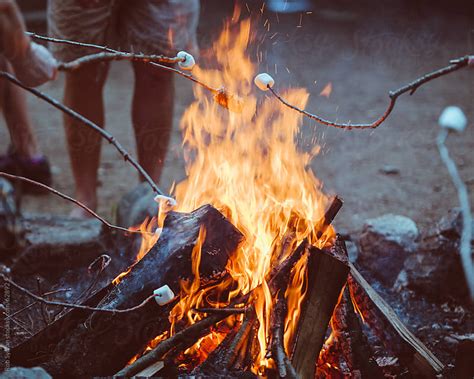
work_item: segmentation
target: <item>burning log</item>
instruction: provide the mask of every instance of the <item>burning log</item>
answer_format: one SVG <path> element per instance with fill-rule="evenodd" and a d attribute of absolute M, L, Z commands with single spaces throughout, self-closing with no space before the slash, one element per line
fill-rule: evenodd
<path fill-rule="evenodd" d="M 164 355 L 177 346 L 181 351 L 194 344 L 196 340 L 206 335 L 210 332 L 210 328 L 230 315 L 234 314 L 234 312 L 226 313 L 221 311 L 221 313 L 213 315 L 201 320 L 160 343 L 156 348 L 140 358 L 132 364 L 128 366 L 116 373 L 116 376 L 132 376 L 152 365 L 164 357 Z"/>
<path fill-rule="evenodd" d="M 242 239 L 242 235 L 212 206 L 204 206 L 189 214 L 170 212 L 167 217 L 159 240 L 146 256 L 131 268 L 129 273 L 103 298 L 98 307 L 108 309 L 120 309 L 133 307 L 151 295 L 156 288 L 168 285 L 174 293 L 179 293 L 180 279 L 191 279 L 191 255 L 202 227 L 207 231 L 205 239 L 202 243 L 200 273 L 203 281 L 214 279 L 223 272 L 230 254 L 235 250 Z M 160 308 L 157 304 L 150 302 L 143 307 L 129 313 L 97 312 L 90 314 L 84 322 L 70 329 L 68 335 L 55 346 L 43 365 L 53 376 L 82 377 L 113 374 L 122 367 L 155 336 L 163 332 L 167 326 L 168 306 Z M 114 350 L 114 360 L 110 359 L 110 347 Z"/>
<path fill-rule="evenodd" d="M 299 377 L 304 378 L 314 378 L 316 369 L 316 363 L 325 338 L 329 322 L 349 273 L 349 268 L 347 260 L 347 254 L 343 240 L 338 236 L 334 245 L 329 249 L 319 250 L 311 247 L 308 259 L 308 280 L 309 286 L 305 305 L 302 310 L 292 361 Z"/>
<path fill-rule="evenodd" d="M 214 374 L 222 374 L 234 371 L 240 371 L 244 370 L 244 361 L 246 354 L 249 341 L 251 337 L 252 331 L 257 320 L 254 308 L 253 307 L 249 307 L 246 312 L 242 323 L 228 334 L 224 340 L 208 357 L 205 362 L 193 370 L 193 373 L 197 374 L 205 374 L 209 375 Z"/>
<path fill-rule="evenodd" d="M 426 378 L 434 378 L 444 370 L 444 366 L 428 348 L 417 338 L 410 332 L 398 317 L 394 311 L 369 284 L 352 264 L 350 264 L 350 275 L 348 281 L 351 295 L 359 310 L 362 318 L 380 339 L 386 348 L 394 352 L 403 364 L 408 367 L 413 376 Z"/>
<path fill-rule="evenodd" d="M 363 333 L 361 323 L 356 313 L 352 303 L 348 287 L 346 285 L 339 303 L 335 310 L 331 323 L 332 331 L 337 342 L 340 346 L 342 355 L 346 362 L 351 374 L 356 376 L 356 372 L 363 378 L 383 378 L 384 376 L 382 372 L 373 358 L 367 339 Z"/>

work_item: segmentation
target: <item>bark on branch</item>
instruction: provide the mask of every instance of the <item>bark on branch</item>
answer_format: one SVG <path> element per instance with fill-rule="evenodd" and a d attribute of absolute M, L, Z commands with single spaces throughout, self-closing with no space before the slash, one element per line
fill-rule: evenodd
<path fill-rule="evenodd" d="M 272 88 L 268 85 L 267 87 L 274 96 L 285 106 L 296 111 L 313 120 L 321 124 L 332 127 L 351 130 L 352 129 L 375 129 L 385 121 L 391 113 L 399 96 L 407 92 L 411 95 L 422 85 L 430 81 L 465 67 L 470 67 L 474 65 L 474 56 L 466 56 L 449 61 L 450 65 L 424 75 L 419 78 L 396 90 L 389 92 L 390 101 L 384 113 L 378 119 L 371 123 L 364 123 L 358 124 L 349 122 L 347 123 L 339 123 L 322 118 L 322 117 L 304 110 L 288 102 Z"/>

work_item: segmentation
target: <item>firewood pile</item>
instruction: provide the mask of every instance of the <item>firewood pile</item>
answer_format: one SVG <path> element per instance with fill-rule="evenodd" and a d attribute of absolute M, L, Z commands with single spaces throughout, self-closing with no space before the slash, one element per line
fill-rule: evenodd
<path fill-rule="evenodd" d="M 304 240 L 299 243 L 283 241 L 280 254 L 286 257 L 273 267 L 266 279 L 268 293 L 273 300 L 269 348 L 263 353 L 269 362 L 268 367 L 256 367 L 256 358 L 259 353 L 257 308 L 259 288 L 240 294 L 223 307 L 217 298 L 226 295 L 215 291 L 207 292 L 209 307 L 193 310 L 202 317 L 194 323 L 181 322 L 170 335 L 170 311 L 183 298 L 182 282 L 198 283 L 201 288 L 216 287 L 227 279 L 226 266 L 229 258 L 242 241 L 243 235 L 214 207 L 207 205 L 188 213 L 169 212 L 161 236 L 153 248 L 140 260 L 129 267 L 113 267 L 106 276 L 108 259 L 97 252 L 104 248 L 111 248 L 110 240 L 124 240 L 104 233 L 99 227 L 95 229 L 95 239 L 110 242 L 81 248 L 83 253 L 95 251 L 98 257 L 88 271 L 100 272 L 103 277 L 81 275 L 76 281 L 82 295 L 69 307 L 43 303 L 26 293 L 25 288 L 15 282 L 18 276 L 32 275 L 24 270 L 28 265 L 20 259 L 12 273 L 3 273 L 2 278 L 17 301 L 9 316 L 24 327 L 28 318 L 43 319 L 34 332 L 17 339 L 9 357 L 11 366 L 41 367 L 54 377 L 130 376 L 231 377 L 256 377 L 260 375 L 285 378 L 334 377 L 383 377 L 397 370 L 415 377 L 434 377 L 443 371 L 443 365 L 403 324 L 395 313 L 348 260 L 344 240 L 338 235 L 329 248 L 318 249 Z M 295 266 L 306 259 L 307 286 L 294 339 L 285 342 L 284 335 L 289 307 L 285 296 Z M 366 333 L 375 335 L 397 363 L 386 366 L 375 360 Z M 322 220 L 320 234 L 332 221 L 343 204 L 336 196 Z M 209 334 L 220 335 L 220 341 L 213 346 L 198 345 Z M 54 293 L 48 288 L 32 289 L 33 280 L 27 280 L 25 285 L 32 294 Z M 95 255 L 91 253 L 86 257 L 80 257 L 66 265 L 76 268 Z M 166 286 L 173 297 L 160 299 L 153 296 Z M 48 282 L 65 283 L 62 271 Z M 193 346 L 201 351 L 199 356 L 185 353 Z M 78 254 L 70 241 L 69 255 Z M 57 260 L 64 252 L 55 252 L 58 266 L 66 266 Z M 198 267 L 195 262 L 198 249 L 200 254 Z M 122 269 L 125 274 L 111 280 Z M 53 297 L 62 296 L 58 290 Z M 133 244 L 125 248 L 133 251 Z"/>

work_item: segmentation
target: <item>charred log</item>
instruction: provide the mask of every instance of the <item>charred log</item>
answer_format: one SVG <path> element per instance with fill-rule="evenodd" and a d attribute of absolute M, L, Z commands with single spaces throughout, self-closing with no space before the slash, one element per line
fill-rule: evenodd
<path fill-rule="evenodd" d="M 312 247 L 308 258 L 308 291 L 304 306 L 302 310 L 292 361 L 298 375 L 302 378 L 311 378 L 315 376 L 316 365 L 320 351 L 324 341 L 329 322 L 343 287 L 346 282 L 349 269 L 344 241 L 337 236 L 334 246 L 329 249 L 319 250 Z"/>
<path fill-rule="evenodd" d="M 373 358 L 369 344 L 362 330 L 362 326 L 360 320 L 355 312 L 350 296 L 347 286 L 343 293 L 340 301 L 334 313 L 331 325 L 334 336 L 340 346 L 342 355 L 352 375 L 359 372 L 362 378 L 384 378 L 383 372 L 382 372 Z"/>
<path fill-rule="evenodd" d="M 354 266 L 350 263 L 350 268 L 351 272 L 348 281 L 352 297 L 361 313 L 363 319 L 381 341 L 388 350 L 392 351 L 399 359 L 410 371 L 413 376 L 427 378 L 434 378 L 444 370 L 444 366 L 428 348 L 417 338 L 410 332 L 398 317 L 394 311 L 369 284 Z"/>
<path fill-rule="evenodd" d="M 179 283 L 181 279 L 188 279 L 192 278 L 191 253 L 197 241 L 201 226 L 207 230 L 206 238 L 202 245 L 200 273 L 203 281 L 215 279 L 223 272 L 229 256 L 236 249 L 243 236 L 212 206 L 204 206 L 189 214 L 172 212 L 167 216 L 161 236 L 157 243 L 145 257 L 135 265 L 119 284 L 110 291 L 98 305 L 100 308 L 115 309 L 131 308 L 139 304 L 152 294 L 155 289 L 167 284 L 175 293 L 179 293 Z M 164 331 L 168 326 L 167 318 L 169 309 L 150 302 L 144 307 L 129 313 L 113 313 L 95 312 L 89 315 L 86 320 L 75 328 L 57 345 L 43 365 L 54 377 L 87 377 L 101 375 L 111 375 L 124 366 L 137 352 L 144 348 L 147 342 Z M 110 359 L 110 347 L 114 349 L 114 359 Z"/>

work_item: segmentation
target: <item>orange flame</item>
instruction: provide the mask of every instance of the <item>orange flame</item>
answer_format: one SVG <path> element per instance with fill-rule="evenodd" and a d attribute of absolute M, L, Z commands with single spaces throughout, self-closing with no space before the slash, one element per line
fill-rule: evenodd
<path fill-rule="evenodd" d="M 210 203 L 223 212 L 245 236 L 245 242 L 228 262 L 227 270 L 231 278 L 201 291 L 196 283 L 197 271 L 193 283 L 184 284 L 181 300 L 169 316 L 174 328 L 181 319 L 193 324 L 200 316 L 190 310 L 210 302 L 206 295 L 216 290 L 226 297 L 211 305 L 223 307 L 239 294 L 246 293 L 258 287 L 254 294 L 256 312 L 259 322 L 258 339 L 260 351 L 253 370 L 259 372 L 272 364 L 265 356 L 269 339 L 270 315 L 273 301 L 265 279 L 271 268 L 288 256 L 277 253 L 278 247 L 285 235 L 293 234 L 298 243 L 307 237 L 310 243 L 320 248 L 328 244 L 334 236 L 334 231 L 330 226 L 321 238 L 316 237 L 329 198 L 321 192 L 321 184 L 309 168 L 311 160 L 319 151 L 319 146 L 309 153 L 298 150 L 295 140 L 301 123 L 300 114 L 282 107 L 274 98 L 257 95 L 253 82 L 258 67 L 250 60 L 247 48 L 256 39 L 251 33 L 251 22 L 243 19 L 238 25 L 235 15 L 212 47 L 213 54 L 205 54 L 216 57 L 211 68 L 194 67 L 193 75 L 215 88 L 224 88 L 239 99 L 239 112 L 230 112 L 219 105 L 208 92 L 198 86 L 194 87 L 195 100 L 186 110 L 181 123 L 184 139 L 187 179 L 177 185 L 176 190 L 179 211 L 189 212 L 204 204 Z M 293 270 L 290 286 L 285 294 L 289 307 L 284 338 L 286 350 L 289 350 L 299 314 L 299 309 L 306 290 L 306 260 L 302 259 Z M 288 89 L 284 95 L 289 102 L 304 108 L 310 94 L 304 89 Z M 187 351 L 196 355 L 202 340 Z M 193 259 L 193 273 L 197 263 Z"/>
<path fill-rule="evenodd" d="M 332 92 L 332 83 L 330 82 L 326 84 L 326 85 L 320 93 L 320 96 L 325 96 L 323 97 L 329 98 Z"/>

